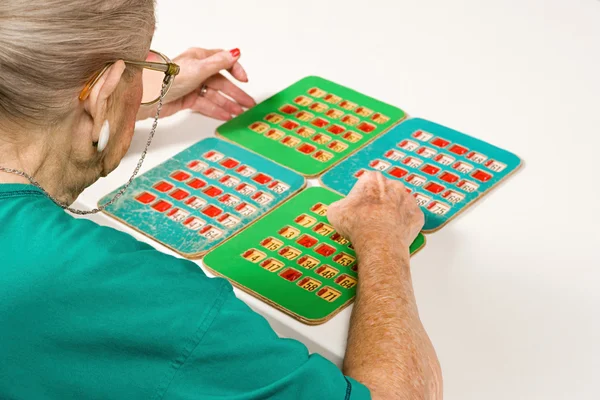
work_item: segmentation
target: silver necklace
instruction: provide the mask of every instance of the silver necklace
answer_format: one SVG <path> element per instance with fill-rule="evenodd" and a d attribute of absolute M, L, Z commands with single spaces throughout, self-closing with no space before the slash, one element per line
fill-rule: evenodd
<path fill-rule="evenodd" d="M 128 188 L 138 173 L 142 165 L 156 130 L 160 113 L 163 103 L 163 99 L 166 92 L 167 83 L 163 81 L 161 93 L 153 123 L 147 142 L 135 169 L 128 181 L 122 188 L 112 199 L 97 208 L 88 211 L 84 210 L 79 210 L 71 208 L 68 204 L 64 204 L 51 195 L 30 175 L 22 171 L 0 166 L 0 171 L 17 175 L 28 179 L 30 183 L 38 188 L 58 206 L 74 214 L 83 215 L 95 214 L 100 212 L 120 198 Z"/>

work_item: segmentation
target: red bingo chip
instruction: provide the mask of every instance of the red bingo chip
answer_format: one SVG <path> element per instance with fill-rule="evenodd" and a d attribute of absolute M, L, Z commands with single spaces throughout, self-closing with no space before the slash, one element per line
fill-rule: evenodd
<path fill-rule="evenodd" d="M 213 205 L 208 205 L 203 211 L 202 209 L 202 213 L 208 216 L 213 218 L 221 214 L 222 212 L 223 211 L 219 208 Z"/>
<path fill-rule="evenodd" d="M 153 187 L 158 191 L 164 193 L 170 191 L 174 186 L 173 184 L 163 181 L 162 181 L 158 183 Z"/>
<path fill-rule="evenodd" d="M 187 185 L 195 189 L 199 189 L 205 186 L 206 186 L 206 182 L 202 180 L 197 178 L 193 178 L 193 179 L 187 182 Z"/>
<path fill-rule="evenodd" d="M 454 183 L 458 181 L 459 179 L 459 177 L 458 176 L 448 172 L 443 172 L 439 177 L 439 179 L 449 183 Z"/>
<path fill-rule="evenodd" d="M 240 163 L 236 160 L 229 158 L 227 158 L 221 162 L 221 166 L 222 165 L 227 168 L 230 169 L 237 167 Z"/>
<path fill-rule="evenodd" d="M 148 204 L 155 200 L 156 198 L 156 196 L 152 194 L 147 192 L 143 192 L 136 197 L 136 200 L 143 204 Z"/>
<path fill-rule="evenodd" d="M 299 110 L 295 107 L 291 105 L 285 105 L 280 108 L 281 113 L 282 112 L 288 114 L 292 114 Z"/>
<path fill-rule="evenodd" d="M 303 144 L 296 149 L 299 151 L 305 154 L 309 154 L 315 151 L 316 149 L 316 147 L 306 143 Z"/>
<path fill-rule="evenodd" d="M 481 170 L 476 170 L 472 175 L 472 177 L 482 182 L 486 182 L 490 180 L 492 177 L 492 175 Z"/>
<path fill-rule="evenodd" d="M 271 181 L 272 179 L 271 177 L 262 173 L 259 173 L 251 179 L 260 184 L 265 184 Z"/>
<path fill-rule="evenodd" d="M 459 145 L 455 144 L 448 149 L 449 151 L 458 155 L 463 155 L 468 152 L 468 149 Z"/>
<path fill-rule="evenodd" d="M 180 181 L 182 182 L 188 180 L 191 176 L 191 175 L 183 171 L 176 171 L 170 176 L 175 180 Z"/>
<path fill-rule="evenodd" d="M 449 145 L 450 143 L 450 142 L 444 139 L 440 138 L 436 138 L 432 140 L 431 143 L 432 144 L 438 147 L 443 148 Z"/>
<path fill-rule="evenodd" d="M 366 133 L 370 133 L 374 131 L 376 128 L 374 125 L 366 122 L 363 122 L 359 124 L 357 128 L 358 129 Z"/>
<path fill-rule="evenodd" d="M 329 122 L 321 118 L 315 118 L 312 122 L 313 125 L 318 127 L 321 128 L 329 124 Z"/>
<path fill-rule="evenodd" d="M 163 212 L 167 210 L 171 207 L 171 204 L 163 200 L 159 200 L 159 201 L 155 203 L 152 207 L 155 210 L 159 212 Z"/>
<path fill-rule="evenodd" d="M 435 194 L 442 192 L 445 188 L 445 187 L 434 182 L 430 182 L 424 186 L 424 189 Z"/>
<path fill-rule="evenodd" d="M 335 253 L 336 249 L 326 244 L 320 244 L 315 250 L 317 253 L 322 255 L 326 257 L 328 257 Z"/>
<path fill-rule="evenodd" d="M 430 175 L 436 175 L 441 169 L 438 167 L 428 164 L 427 164 L 420 170 Z"/>
<path fill-rule="evenodd" d="M 394 167 L 388 171 L 389 174 L 397 178 L 401 178 L 405 176 L 408 172 L 408 171 L 398 167 Z"/>
<path fill-rule="evenodd" d="M 211 186 L 204 190 L 204 192 L 205 194 L 210 197 L 214 197 L 218 196 L 223 193 L 223 189 L 222 191 L 220 188 L 213 186 Z"/>
<path fill-rule="evenodd" d="M 345 131 L 346 130 L 342 127 L 338 125 L 332 125 L 332 126 L 328 128 L 328 132 L 337 135 Z"/>
<path fill-rule="evenodd" d="M 298 127 L 299 125 L 299 124 L 293 121 L 287 120 L 281 124 L 282 127 L 289 130 L 292 130 Z"/>
<path fill-rule="evenodd" d="M 318 243 L 317 239 L 314 238 L 308 235 L 303 235 L 298 239 L 297 243 L 301 245 L 302 246 L 309 248 L 312 247 Z"/>
<path fill-rule="evenodd" d="M 188 192 L 181 189 L 177 189 L 170 193 L 170 196 L 177 200 L 182 200 L 190 195 L 189 194 Z"/>
<path fill-rule="evenodd" d="M 290 268 L 288 268 L 281 273 L 280 276 L 285 279 L 292 282 L 298 279 L 302 276 L 302 273 L 294 269 Z"/>

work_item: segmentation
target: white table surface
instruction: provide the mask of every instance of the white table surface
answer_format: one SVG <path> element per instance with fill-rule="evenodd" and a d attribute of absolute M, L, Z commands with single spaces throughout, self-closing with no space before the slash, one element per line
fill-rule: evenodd
<path fill-rule="evenodd" d="M 442 361 L 446 400 L 600 399 L 599 305 L 600 257 L 598 167 L 600 124 L 600 0 L 439 0 L 233 1 L 160 0 L 158 7 L 158 26 L 153 47 L 173 56 L 191 46 L 232 48 L 239 47 L 251 81 L 243 87 L 260 101 L 306 75 L 321 75 L 404 109 L 413 116 L 428 118 L 512 151 L 524 159 L 523 169 L 436 234 L 428 235 L 428 246 L 413 259 L 412 268 L 421 317 Z M 238 292 L 238 296 L 267 318 L 280 334 L 298 339 L 337 363 L 343 358 L 350 308 L 322 326 L 310 327 L 297 322 L 252 297 Z M 213 132 L 218 122 L 187 113 L 161 121 L 143 170 L 147 170 Z M 103 195 L 126 181 L 146 140 L 149 123 L 141 123 L 128 155 L 114 173 L 90 187 L 80 198 L 78 203 L 91 207 Z M 130 230 L 102 215 L 97 220 L 134 234 Z"/>

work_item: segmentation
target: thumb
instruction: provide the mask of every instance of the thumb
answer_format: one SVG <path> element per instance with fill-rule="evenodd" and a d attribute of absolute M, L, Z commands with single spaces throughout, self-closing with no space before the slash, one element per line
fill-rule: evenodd
<path fill-rule="evenodd" d="M 204 81 L 210 77 L 217 74 L 222 70 L 227 70 L 233 67 L 240 57 L 239 50 L 233 51 L 221 51 L 206 58 L 198 61 L 198 72 L 201 78 L 201 81 Z"/>
<path fill-rule="evenodd" d="M 347 203 L 346 198 L 334 202 L 329 204 L 326 215 L 328 221 L 334 225 L 338 225 L 341 219 L 344 212 L 344 204 Z"/>

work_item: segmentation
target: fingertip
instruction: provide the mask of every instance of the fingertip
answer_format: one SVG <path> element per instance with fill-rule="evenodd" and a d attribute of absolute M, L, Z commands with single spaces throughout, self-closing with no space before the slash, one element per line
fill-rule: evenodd
<path fill-rule="evenodd" d="M 333 216 L 335 216 L 337 209 L 340 205 L 340 203 L 343 199 L 334 202 L 330 204 L 329 205 L 326 212 L 326 215 L 328 219 Z M 330 218 L 330 222 L 332 222 L 331 220 Z M 335 219 L 335 218 L 336 217 L 332 218 Z"/>
<path fill-rule="evenodd" d="M 242 100 L 244 101 L 239 101 L 242 106 L 246 108 L 251 108 L 257 105 L 256 101 L 252 98 L 248 96 L 249 97 Z"/>
<path fill-rule="evenodd" d="M 242 66 L 238 63 L 236 62 L 229 71 L 232 76 L 237 80 L 241 82 L 247 83 L 248 81 L 248 77 L 246 72 Z"/>
<path fill-rule="evenodd" d="M 248 82 L 248 78 L 247 74 L 243 68 L 238 63 L 235 65 L 239 67 L 237 68 L 236 69 L 234 65 L 234 69 L 236 73 L 236 79 L 237 79 L 242 82 Z"/>
<path fill-rule="evenodd" d="M 225 50 L 214 54 L 204 59 L 200 60 L 196 60 L 198 70 L 200 75 L 206 79 L 218 73 L 219 71 L 231 69 L 236 62 L 236 60 L 229 51 Z"/>
<path fill-rule="evenodd" d="M 231 114 L 229 112 L 222 110 L 217 112 L 216 112 L 214 116 L 215 118 L 220 120 L 223 121 L 228 121 L 232 119 L 233 118 Z"/>
<path fill-rule="evenodd" d="M 367 170 L 359 179 L 363 178 L 363 181 L 377 179 L 377 171 L 369 170 Z"/>

